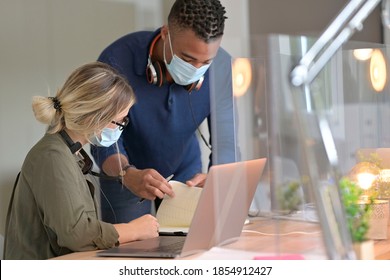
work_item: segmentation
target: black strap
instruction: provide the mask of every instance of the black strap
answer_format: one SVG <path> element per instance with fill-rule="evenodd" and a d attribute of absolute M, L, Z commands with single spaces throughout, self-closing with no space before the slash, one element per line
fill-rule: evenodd
<path fill-rule="evenodd" d="M 59 133 L 65 141 L 69 148 L 72 154 L 74 154 L 79 150 L 83 147 L 82 146 L 79 142 L 74 143 L 65 130 L 61 130 Z"/>
<path fill-rule="evenodd" d="M 120 176 L 110 176 L 103 173 L 103 172 L 99 173 L 92 171 L 93 163 L 87 153 L 82 147 L 82 145 L 78 142 L 74 143 L 73 141 L 66 132 L 67 131 L 63 130 L 59 132 L 59 133 L 65 141 L 69 148 L 72 154 L 75 154 L 78 150 L 79 152 L 83 158 L 83 162 L 84 166 L 83 165 L 82 170 L 83 174 L 88 174 L 108 180 L 113 180 L 117 181 L 122 184 L 122 179 L 124 179 Z"/>
<path fill-rule="evenodd" d="M 3 252 L 3 258 L 5 259 L 6 246 L 7 242 L 6 243 L 7 236 L 10 217 L 10 215 L 12 208 L 14 197 L 16 187 L 20 176 L 20 171 L 17 175 L 16 179 L 14 183 L 13 189 L 11 195 L 9 204 L 6 219 L 5 230 L 5 234 Z"/>

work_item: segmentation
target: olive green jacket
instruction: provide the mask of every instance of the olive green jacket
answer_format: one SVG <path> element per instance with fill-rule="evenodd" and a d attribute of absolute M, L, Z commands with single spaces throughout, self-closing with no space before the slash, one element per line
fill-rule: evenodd
<path fill-rule="evenodd" d="M 108 248 L 114 246 L 118 239 L 118 234 L 113 225 L 98 220 L 98 213 L 95 200 L 84 175 L 80 169 L 77 157 L 71 153 L 69 148 L 59 134 L 46 134 L 29 152 L 23 164 L 9 215 L 9 223 L 6 230 L 4 254 L 4 259 L 46 259 L 74 252 Z"/>

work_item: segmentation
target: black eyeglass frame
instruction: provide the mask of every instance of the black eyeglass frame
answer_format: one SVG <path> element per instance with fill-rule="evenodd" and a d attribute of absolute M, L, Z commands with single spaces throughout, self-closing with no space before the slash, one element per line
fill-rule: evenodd
<path fill-rule="evenodd" d="M 125 127 L 129 124 L 130 120 L 128 116 L 127 116 L 123 118 L 122 123 L 116 122 L 117 121 L 112 121 L 110 122 L 119 126 L 119 130 L 122 130 L 120 131 L 124 130 Z"/>

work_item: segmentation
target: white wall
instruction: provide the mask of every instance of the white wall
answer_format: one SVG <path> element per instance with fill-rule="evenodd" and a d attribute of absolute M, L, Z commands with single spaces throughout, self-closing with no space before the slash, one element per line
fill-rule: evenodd
<path fill-rule="evenodd" d="M 35 95 L 48 95 L 48 90 L 53 95 L 73 69 L 86 62 L 95 60 L 104 47 L 119 37 L 138 28 L 144 18 L 149 18 L 147 28 L 158 23 L 153 20 L 161 21 L 161 16 L 157 9 L 161 8 L 158 0 L 138 1 L 141 5 L 136 5 L 136 1 L 58 0 L 0 0 L 0 132 L 0 237 L 4 235 L 5 218 L 12 186 L 26 154 L 31 147 L 44 134 L 45 126 L 36 122 L 31 109 L 31 98 Z"/>

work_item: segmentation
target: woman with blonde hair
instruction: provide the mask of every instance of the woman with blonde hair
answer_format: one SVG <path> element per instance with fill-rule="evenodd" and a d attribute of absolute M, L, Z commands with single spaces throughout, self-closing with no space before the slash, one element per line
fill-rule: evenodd
<path fill-rule="evenodd" d="M 100 62 L 93 62 L 80 67 L 71 74 L 55 97 L 33 97 L 32 107 L 37 120 L 48 125 L 46 133 L 27 154 L 13 191 L 7 217 L 4 253 L 5 259 L 47 259 L 77 251 L 83 251 L 109 248 L 126 242 L 156 237 L 158 233 L 158 221 L 151 215 L 145 215 L 128 223 L 114 224 L 99 221 L 93 186 L 88 178 L 91 172 L 92 162 L 82 147 L 88 143 L 98 146 L 109 146 L 115 143 L 128 122 L 127 115 L 130 108 L 135 102 L 135 96 L 131 87 L 124 78 L 108 65 Z"/>

